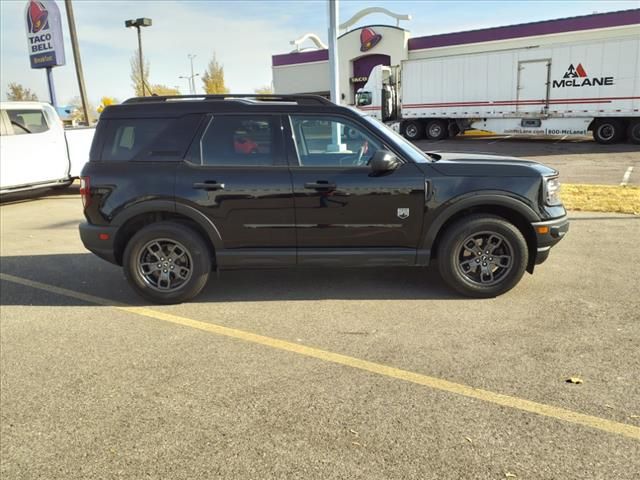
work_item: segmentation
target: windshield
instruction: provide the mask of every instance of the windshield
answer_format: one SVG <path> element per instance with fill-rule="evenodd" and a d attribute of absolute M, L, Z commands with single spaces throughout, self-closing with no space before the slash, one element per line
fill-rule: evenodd
<path fill-rule="evenodd" d="M 427 154 L 394 130 L 379 120 L 364 114 L 360 112 L 364 120 L 369 123 L 377 129 L 383 127 L 387 133 L 391 136 L 395 144 L 402 152 L 416 163 L 430 163 L 434 161 Z"/>

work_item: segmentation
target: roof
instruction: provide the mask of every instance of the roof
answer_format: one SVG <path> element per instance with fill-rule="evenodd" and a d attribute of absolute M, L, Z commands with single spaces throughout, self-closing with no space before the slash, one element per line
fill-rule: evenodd
<path fill-rule="evenodd" d="M 629 25 L 640 24 L 640 9 L 627 10 L 572 17 L 513 25 L 436 35 L 412 38 L 408 42 L 408 50 L 424 49 L 501 40 L 586 30 L 616 27 Z"/>
<path fill-rule="evenodd" d="M 0 102 L 0 107 L 4 109 L 16 109 L 28 107 L 33 108 L 41 108 L 46 105 L 50 105 L 46 102 L 28 101 L 8 101 L 4 102 Z"/>
<path fill-rule="evenodd" d="M 408 50 L 415 50 L 493 41 L 587 30 L 640 24 L 640 8 L 620 11 L 594 14 L 527 23 L 428 36 L 416 37 L 408 40 Z M 328 61 L 329 53 L 327 49 L 272 55 L 272 66 L 275 67 L 323 61 Z"/>

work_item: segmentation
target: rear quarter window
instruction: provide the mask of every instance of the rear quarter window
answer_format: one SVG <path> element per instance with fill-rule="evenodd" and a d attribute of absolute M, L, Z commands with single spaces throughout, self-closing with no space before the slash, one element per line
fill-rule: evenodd
<path fill-rule="evenodd" d="M 101 120 L 97 132 L 101 138 L 101 151 L 100 160 L 116 162 L 139 161 L 177 161 L 182 159 L 194 136 L 201 120 L 201 115 L 188 115 L 176 118 L 138 118 Z"/>

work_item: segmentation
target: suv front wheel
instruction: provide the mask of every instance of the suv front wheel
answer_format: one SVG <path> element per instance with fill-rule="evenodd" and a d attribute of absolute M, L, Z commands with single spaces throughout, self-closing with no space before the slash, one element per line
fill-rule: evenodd
<path fill-rule="evenodd" d="M 517 284 L 525 272 L 528 260 L 528 250 L 526 241 L 519 229 L 507 221 L 499 217 L 486 215 L 476 215 L 459 220 L 449 227 L 441 240 L 438 256 L 438 264 L 441 275 L 448 285 L 466 296 L 482 298 L 494 297 L 508 291 Z"/>
<path fill-rule="evenodd" d="M 210 254 L 206 244 L 198 233 L 187 226 L 173 222 L 159 222 L 145 227 L 134 235 L 127 244 L 123 257 L 123 268 L 128 281 L 139 295 L 155 303 L 166 304 L 181 303 L 194 297 L 203 289 L 207 282 L 211 268 Z"/>

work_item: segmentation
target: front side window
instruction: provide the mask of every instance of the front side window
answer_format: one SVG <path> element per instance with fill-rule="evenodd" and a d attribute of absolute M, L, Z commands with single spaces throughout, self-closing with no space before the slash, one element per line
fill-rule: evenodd
<path fill-rule="evenodd" d="M 46 132 L 49 128 L 43 112 L 42 110 L 34 109 L 9 109 L 7 112 L 12 129 L 14 134 L 18 135 L 27 134 L 32 134 Z"/>
<path fill-rule="evenodd" d="M 350 121 L 341 118 L 325 116 L 299 115 L 291 115 L 291 124 L 300 166 L 307 167 L 361 167 L 366 166 L 377 151 L 383 148 L 381 143 L 370 135 L 363 129 Z"/>
<path fill-rule="evenodd" d="M 276 117 L 264 116 L 230 115 L 214 115 L 210 120 L 199 142 L 194 146 L 198 151 L 191 155 L 192 161 L 209 166 L 270 166 L 276 163 L 275 152 L 276 140 L 279 130 Z"/>

